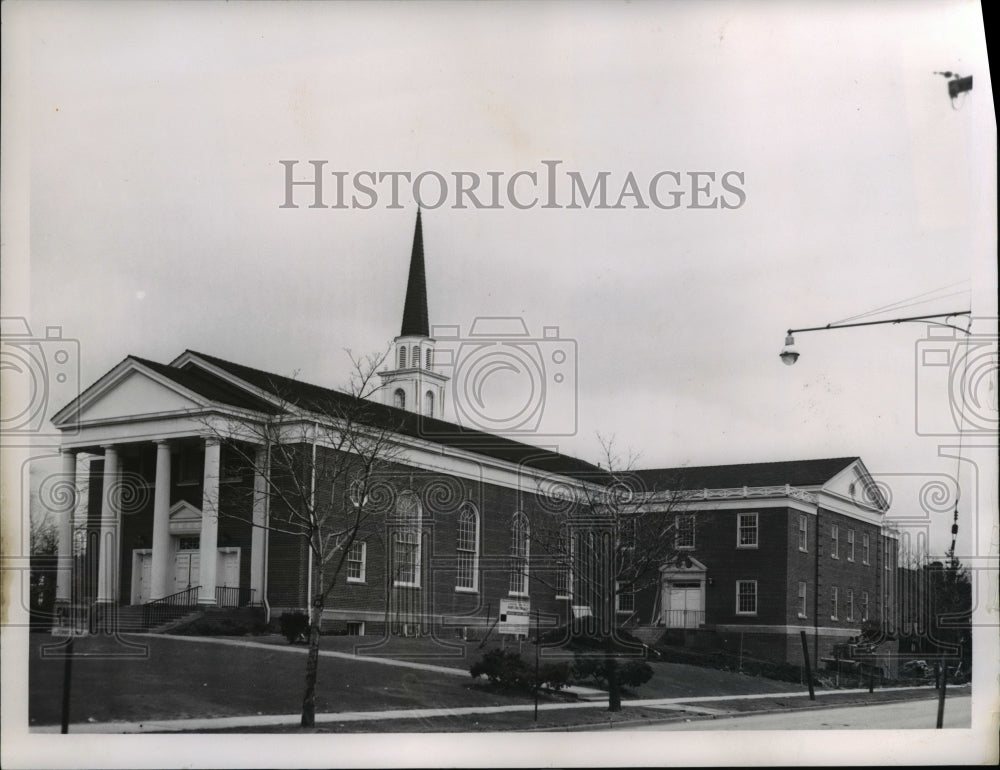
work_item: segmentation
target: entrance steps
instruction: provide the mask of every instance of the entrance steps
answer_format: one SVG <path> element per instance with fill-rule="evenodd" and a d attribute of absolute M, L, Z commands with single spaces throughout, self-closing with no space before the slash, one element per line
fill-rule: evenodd
<path fill-rule="evenodd" d="M 649 647 L 655 647 L 662 639 L 665 633 L 665 627 L 649 626 L 638 626 L 628 629 L 631 634 Z"/>

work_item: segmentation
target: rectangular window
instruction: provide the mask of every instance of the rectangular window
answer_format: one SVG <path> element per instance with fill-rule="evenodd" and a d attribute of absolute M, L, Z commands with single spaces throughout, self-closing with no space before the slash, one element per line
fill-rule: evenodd
<path fill-rule="evenodd" d="M 861 610 L 861 618 L 862 622 L 868 621 L 869 615 L 869 597 L 867 591 L 862 591 Z"/>
<path fill-rule="evenodd" d="M 681 515 L 677 517 L 676 526 L 677 524 L 675 544 L 677 549 L 691 549 L 695 548 L 695 517 L 692 515 Z"/>
<path fill-rule="evenodd" d="M 616 581 L 616 611 L 620 614 L 632 614 L 635 610 L 635 596 L 634 587 L 629 584 L 624 584 Z"/>
<path fill-rule="evenodd" d="M 346 624 L 347 636 L 365 636 L 365 625 L 364 621 L 348 621 Z"/>
<path fill-rule="evenodd" d="M 863 564 L 868 565 L 870 564 L 870 536 L 866 531 L 862 536 L 862 556 Z"/>
<path fill-rule="evenodd" d="M 831 530 L 831 558 L 835 559 L 839 559 L 839 529 L 838 525 L 832 525 Z"/>
<path fill-rule="evenodd" d="M 194 485 L 203 481 L 204 469 L 204 454 L 196 452 L 183 452 L 178 456 L 177 471 L 177 485 Z"/>
<path fill-rule="evenodd" d="M 887 571 L 891 570 L 892 556 L 891 542 L 887 537 L 884 541 L 884 569 Z"/>
<path fill-rule="evenodd" d="M 854 594 L 853 589 L 848 589 L 847 592 L 846 602 L 847 602 L 846 618 L 849 622 L 854 620 Z"/>
<path fill-rule="evenodd" d="M 347 582 L 352 583 L 364 583 L 366 578 L 366 541 L 355 541 L 351 546 L 348 552 L 347 559 Z"/>
<path fill-rule="evenodd" d="M 758 548 L 758 513 L 738 513 L 738 529 L 737 548 Z"/>
<path fill-rule="evenodd" d="M 838 620 L 839 589 L 835 585 L 831 590 L 831 620 Z"/>
<path fill-rule="evenodd" d="M 753 580 L 739 580 L 736 584 L 736 615 L 757 615 L 757 581 Z"/>
<path fill-rule="evenodd" d="M 808 552 L 808 517 L 804 514 L 800 514 L 799 519 L 798 542 L 798 547 L 801 552 Z"/>
<path fill-rule="evenodd" d="M 798 618 L 807 618 L 807 582 L 798 582 Z"/>
<path fill-rule="evenodd" d="M 855 561 L 855 531 L 851 528 L 847 533 L 847 559 L 850 563 Z"/>

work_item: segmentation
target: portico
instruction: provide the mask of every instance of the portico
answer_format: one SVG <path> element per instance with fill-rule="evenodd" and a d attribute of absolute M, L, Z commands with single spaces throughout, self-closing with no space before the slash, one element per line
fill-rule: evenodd
<path fill-rule="evenodd" d="M 166 377 L 160 366 L 129 357 L 55 417 L 54 423 L 73 426 L 62 443 L 63 492 L 57 509 L 59 570 L 56 595 L 58 605 L 83 604 L 143 604 L 191 589 L 191 602 L 205 607 L 259 604 L 264 600 L 266 481 L 260 474 L 261 464 L 240 476 L 225 471 L 223 442 L 213 420 L 220 419 L 218 404 L 197 391 L 195 379 L 180 373 Z M 95 579 L 73 587 L 74 528 L 87 530 L 85 560 L 94 563 L 86 572 Z"/>

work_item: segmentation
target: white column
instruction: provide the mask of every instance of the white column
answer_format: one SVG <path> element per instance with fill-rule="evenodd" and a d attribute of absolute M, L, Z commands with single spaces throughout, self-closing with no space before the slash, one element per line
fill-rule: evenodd
<path fill-rule="evenodd" d="M 58 552 L 56 593 L 55 600 L 57 604 L 70 604 L 72 599 L 73 557 L 72 529 L 77 500 L 76 453 L 64 450 L 61 455 L 62 463 L 62 475 L 60 489 L 63 493 L 55 498 L 58 506 L 57 515 Z"/>
<path fill-rule="evenodd" d="M 119 470 L 119 459 L 117 449 L 111 445 L 105 446 L 102 491 L 102 504 L 100 529 L 98 587 L 97 603 L 102 604 L 116 604 L 119 592 L 118 580 L 119 542 L 119 504 L 121 497 Z"/>
<path fill-rule="evenodd" d="M 202 515 L 200 539 L 200 587 L 198 605 L 214 605 L 216 601 L 215 596 L 217 563 L 219 483 L 221 446 L 218 438 L 210 437 L 205 442 Z"/>
<path fill-rule="evenodd" d="M 252 517 L 253 526 L 251 533 L 251 564 L 250 585 L 253 603 L 263 603 L 265 587 L 264 580 L 265 569 L 266 515 L 267 492 L 266 471 L 265 467 L 267 456 L 266 449 L 262 447 L 256 450 L 254 466 L 254 491 Z"/>
<path fill-rule="evenodd" d="M 171 594 L 170 545 L 169 518 L 170 498 L 171 462 L 170 445 L 165 441 L 157 441 L 152 542 L 152 554 L 150 598 L 155 600 Z"/>

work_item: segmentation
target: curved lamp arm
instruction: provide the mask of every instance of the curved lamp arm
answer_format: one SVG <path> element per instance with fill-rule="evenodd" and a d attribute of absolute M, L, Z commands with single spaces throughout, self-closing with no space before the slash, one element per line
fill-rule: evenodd
<path fill-rule="evenodd" d="M 822 326 L 810 327 L 795 329 L 788 329 L 784 347 L 779 354 L 782 361 L 787 365 L 793 365 L 798 359 L 800 354 L 795 347 L 794 334 L 799 333 L 866 326 L 903 323 L 908 322 L 928 322 L 954 329 L 969 335 L 969 330 L 944 322 L 938 322 L 931 320 L 941 318 L 946 319 L 959 316 L 971 316 L 971 310 L 952 312 L 883 320 L 837 324 L 833 323 Z"/>

